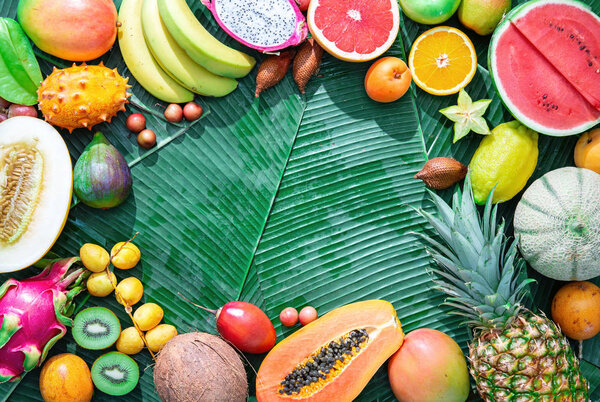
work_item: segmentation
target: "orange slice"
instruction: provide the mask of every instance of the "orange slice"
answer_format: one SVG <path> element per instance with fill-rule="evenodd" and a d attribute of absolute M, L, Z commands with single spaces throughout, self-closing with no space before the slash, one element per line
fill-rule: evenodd
<path fill-rule="evenodd" d="M 308 26 L 313 38 L 328 52 L 335 57 L 346 61 L 360 62 L 374 59 L 384 53 L 395 41 L 399 31 L 399 9 L 397 0 L 311 0 L 307 13 Z"/>
<path fill-rule="evenodd" d="M 434 95 L 450 95 L 458 92 L 472 80 L 477 68 L 477 57 L 473 44 L 466 34 L 455 28 L 444 26 L 439 26 L 425 32 L 417 38 L 412 47 L 409 57 L 409 67 L 413 74 L 413 80 L 423 90 Z"/>

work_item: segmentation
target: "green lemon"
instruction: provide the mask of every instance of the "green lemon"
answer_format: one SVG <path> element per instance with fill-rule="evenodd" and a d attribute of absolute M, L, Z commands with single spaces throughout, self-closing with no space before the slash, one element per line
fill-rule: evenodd
<path fill-rule="evenodd" d="M 493 202 L 497 203 L 509 200 L 522 190 L 533 173 L 537 164 L 538 154 L 538 133 L 524 126 L 516 120 L 501 124 L 492 130 L 492 134 L 484 137 L 476 151 L 469 165 L 469 169 L 472 183 L 475 202 L 479 204 L 484 204 L 491 190 L 496 186 L 494 191 Z"/>

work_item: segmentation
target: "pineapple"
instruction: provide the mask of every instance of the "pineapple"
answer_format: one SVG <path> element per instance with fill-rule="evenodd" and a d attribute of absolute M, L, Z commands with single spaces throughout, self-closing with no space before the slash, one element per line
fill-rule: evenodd
<path fill-rule="evenodd" d="M 463 192 L 458 188 L 454 195 L 452 208 L 434 193 L 429 192 L 438 212 L 438 218 L 423 210 L 419 211 L 434 228 L 443 241 L 438 241 L 426 235 L 420 235 L 429 245 L 428 250 L 440 268 L 432 270 L 438 275 L 435 281 L 437 288 L 447 294 L 446 304 L 455 309 L 454 313 L 466 317 L 466 322 L 473 330 L 473 341 L 469 346 L 470 372 L 474 379 L 481 397 L 487 401 L 586 401 L 588 397 L 588 388 L 571 347 L 554 322 L 542 315 L 537 315 L 526 309 L 523 302 L 532 279 L 527 279 L 524 272 L 525 262 L 518 254 L 517 241 L 510 242 L 504 235 L 504 222 L 496 226 L 497 206 L 492 207 L 492 194 L 488 197 L 483 214 L 480 220 L 473 198 L 470 179 L 467 175 Z"/>

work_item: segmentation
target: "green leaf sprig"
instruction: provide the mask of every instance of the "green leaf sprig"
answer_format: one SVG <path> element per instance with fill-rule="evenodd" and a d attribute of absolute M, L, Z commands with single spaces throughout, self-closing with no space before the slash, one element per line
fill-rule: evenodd
<path fill-rule="evenodd" d="M 34 54 L 32 47 L 28 38 L 21 27 L 15 20 L 8 18 L 0 18 L 0 97 L 12 103 L 27 105 L 33 105 L 37 103 L 37 90 L 42 80 L 42 76 L 39 65 Z"/>

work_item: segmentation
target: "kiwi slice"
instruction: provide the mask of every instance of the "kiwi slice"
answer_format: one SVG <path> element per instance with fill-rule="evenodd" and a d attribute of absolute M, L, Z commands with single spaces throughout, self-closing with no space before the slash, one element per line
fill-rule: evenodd
<path fill-rule="evenodd" d="M 120 323 L 117 317 L 109 309 L 102 307 L 92 307 L 84 310 L 77 314 L 75 318 L 72 333 L 77 344 L 86 349 L 97 350 L 108 348 L 115 343 L 119 336 L 121 331 Z"/>
<path fill-rule="evenodd" d="M 138 383 L 139 379 L 139 368 L 136 362 L 130 357 L 120 352 L 109 352 L 99 357 L 92 365 L 91 374 L 92 380 L 95 386 L 101 391 L 109 395 L 116 396 L 124 395 L 132 391 Z"/>

